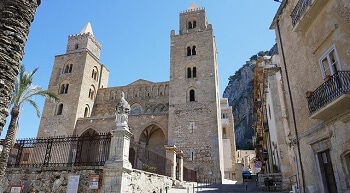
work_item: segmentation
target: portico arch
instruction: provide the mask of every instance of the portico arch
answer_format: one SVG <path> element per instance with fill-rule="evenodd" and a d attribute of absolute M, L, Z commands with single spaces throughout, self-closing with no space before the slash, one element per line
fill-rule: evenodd
<path fill-rule="evenodd" d="M 139 138 L 139 144 L 144 145 L 147 149 L 155 152 L 162 155 L 165 155 L 165 150 L 164 145 L 168 144 L 167 143 L 164 133 L 160 126 L 154 124 L 150 124 L 152 125 L 147 126 L 142 132 Z"/>

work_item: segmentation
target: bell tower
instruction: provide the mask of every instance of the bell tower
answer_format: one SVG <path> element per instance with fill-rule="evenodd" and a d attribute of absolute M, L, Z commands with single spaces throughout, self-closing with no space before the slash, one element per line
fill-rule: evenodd
<path fill-rule="evenodd" d="M 197 175 L 199 179 L 216 179 L 218 182 L 222 180 L 224 171 L 223 165 L 222 136 L 220 102 L 218 75 L 217 52 L 213 29 L 211 24 L 208 24 L 206 13 L 204 8 L 199 8 L 196 4 L 192 4 L 188 9 L 180 13 L 179 19 L 180 23 L 179 35 L 173 29 L 171 32 L 170 65 L 169 100 L 168 145 L 174 145 L 184 151 L 184 159 L 185 165 L 191 169 L 197 170 Z"/>
<path fill-rule="evenodd" d="M 88 23 L 79 34 L 69 36 L 65 54 L 55 56 L 54 63 L 48 88 L 51 91 L 56 92 L 59 96 L 60 100 L 56 103 L 46 99 L 37 137 L 68 136 L 74 134 L 74 130 L 77 119 L 83 117 L 89 117 L 91 113 L 97 91 L 100 88 L 106 88 L 108 80 L 109 72 L 103 64 L 101 64 L 99 60 L 100 56 L 101 44 L 94 38 L 90 22 Z"/>

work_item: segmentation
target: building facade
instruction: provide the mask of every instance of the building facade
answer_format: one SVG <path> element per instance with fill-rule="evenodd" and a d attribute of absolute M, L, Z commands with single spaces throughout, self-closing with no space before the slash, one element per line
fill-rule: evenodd
<path fill-rule="evenodd" d="M 301 192 L 350 192 L 350 129 L 350 100 L 349 96 L 350 90 L 350 54 L 349 50 L 350 44 L 350 2 L 346 0 L 284 0 L 281 4 L 272 23 L 271 27 L 276 33 L 281 66 L 281 72 L 284 90 L 288 120 L 288 126 L 291 132 L 291 144 L 295 150 L 296 164 L 295 168 L 297 172 L 298 186 Z"/>
<path fill-rule="evenodd" d="M 128 122 L 132 133 L 132 142 L 137 143 L 157 153 L 166 156 L 165 146 L 174 147 L 184 155 L 184 166 L 197 172 L 197 179 L 214 179 L 220 182 L 225 176 L 230 178 L 234 176 L 235 147 L 232 112 L 225 99 L 222 107 L 220 106 L 217 53 L 213 30 L 207 19 L 205 9 L 192 4 L 188 9 L 180 13 L 180 27 L 178 35 L 175 30 L 171 30 L 170 63 L 170 80 L 166 82 L 152 82 L 140 79 L 126 86 L 112 87 L 107 87 L 109 71 L 99 60 L 101 44 L 94 38 L 90 23 L 85 27 L 80 34 L 69 36 L 66 53 L 56 56 L 49 85 L 49 90 L 57 92 L 61 100 L 57 103 L 46 100 L 38 133 L 38 137 L 79 135 L 80 136 L 92 136 L 98 133 L 109 133 L 115 126 L 115 107 L 123 93 L 131 108 Z M 231 156 L 223 156 L 224 148 Z M 136 150 L 130 149 L 131 154 Z"/>

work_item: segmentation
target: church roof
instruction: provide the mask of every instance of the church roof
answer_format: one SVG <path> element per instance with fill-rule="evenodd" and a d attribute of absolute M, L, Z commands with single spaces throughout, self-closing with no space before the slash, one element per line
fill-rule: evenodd
<path fill-rule="evenodd" d="M 141 79 L 139 79 L 135 81 L 127 85 L 127 86 L 136 85 L 151 84 L 155 84 L 152 82 L 147 80 Z"/>
<path fill-rule="evenodd" d="M 192 11 L 190 10 L 195 10 L 199 9 L 199 8 L 196 3 L 192 3 L 191 6 L 186 10 Z"/>
<path fill-rule="evenodd" d="M 84 27 L 80 33 L 80 34 L 84 34 L 91 33 L 89 34 L 93 35 L 93 33 L 91 25 L 89 21 L 85 27 Z"/>

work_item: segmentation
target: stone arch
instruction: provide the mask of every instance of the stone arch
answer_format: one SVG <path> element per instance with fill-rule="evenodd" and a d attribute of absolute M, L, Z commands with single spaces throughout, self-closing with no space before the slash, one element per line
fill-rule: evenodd
<path fill-rule="evenodd" d="M 142 107 L 139 103 L 135 103 L 131 105 L 130 110 L 131 108 L 130 112 L 130 115 L 138 115 L 142 114 Z"/>
<path fill-rule="evenodd" d="M 84 110 L 84 117 L 90 117 L 90 106 L 87 104 L 86 103 Z"/>
<path fill-rule="evenodd" d="M 187 29 L 193 29 L 197 27 L 197 18 L 195 17 L 190 17 L 188 18 L 186 24 L 187 22 Z"/>
<path fill-rule="evenodd" d="M 164 145 L 168 144 L 167 143 L 163 129 L 157 124 L 153 123 L 146 127 L 141 133 L 139 137 L 139 144 L 143 145 L 146 148 L 157 153 L 165 156 L 165 150 Z"/>
<path fill-rule="evenodd" d="M 80 135 L 81 140 L 78 141 L 78 145 L 76 146 L 81 147 L 80 149 L 78 148 L 77 151 L 77 158 L 76 156 L 77 161 L 82 163 L 91 162 L 95 162 L 96 160 L 96 155 L 98 155 L 99 149 L 99 148 L 94 142 L 99 136 L 99 135 L 94 129 L 90 128 L 86 130 Z"/>
<path fill-rule="evenodd" d="M 198 100 L 196 92 L 196 88 L 195 88 L 191 86 L 191 87 L 188 88 L 187 93 L 187 102 L 193 102 L 198 101 Z"/>

